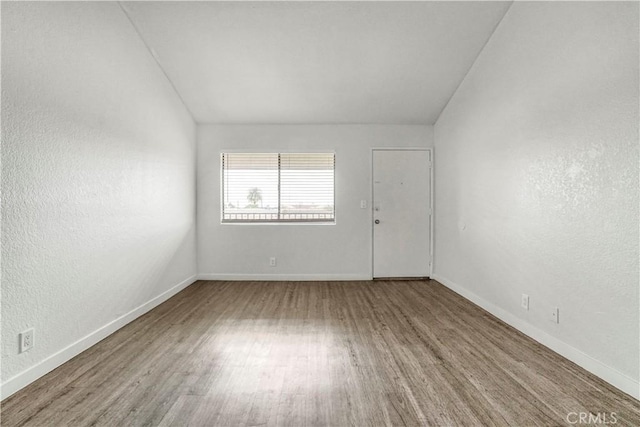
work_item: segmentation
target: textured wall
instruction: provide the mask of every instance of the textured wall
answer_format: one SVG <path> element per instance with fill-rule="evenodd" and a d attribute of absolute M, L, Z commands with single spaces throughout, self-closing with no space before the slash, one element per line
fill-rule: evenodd
<path fill-rule="evenodd" d="M 371 209 L 360 209 L 360 201 L 371 199 L 371 147 L 432 147 L 433 131 L 432 126 L 316 125 L 227 126 L 203 125 L 198 127 L 198 270 L 207 277 L 240 278 L 341 278 L 365 279 L 371 276 Z M 226 149 L 254 151 L 336 151 L 335 189 L 336 209 L 336 225 L 298 224 L 220 224 L 220 153 Z M 271 256 L 277 257 L 277 267 L 269 267 L 268 262 Z"/>
<path fill-rule="evenodd" d="M 2 382 L 6 381 L 150 300 L 195 274 L 195 125 L 120 8 L 115 2 L 37 3 L 2 2 Z M 35 348 L 18 355 L 18 333 L 30 327 L 35 327 Z"/>
<path fill-rule="evenodd" d="M 637 383 L 639 376 L 639 300 L 638 79 L 638 3 L 578 2 L 515 2 L 435 126 L 435 275 L 563 342 Z M 520 309 L 521 293 L 530 294 L 530 311 Z M 548 320 L 554 306 L 560 308 L 560 324 Z"/>

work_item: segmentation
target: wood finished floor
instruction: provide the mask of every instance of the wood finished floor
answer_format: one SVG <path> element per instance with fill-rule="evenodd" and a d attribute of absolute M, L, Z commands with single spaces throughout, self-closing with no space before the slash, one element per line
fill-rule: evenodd
<path fill-rule="evenodd" d="M 433 426 L 503 426 L 568 425 L 566 418 L 569 412 L 616 413 L 617 425 L 640 425 L 640 403 L 508 326 L 434 281 L 318 282 L 210 282 L 200 281 L 67 363 L 2 402 L 2 426 L 256 426 L 260 425 L 301 426 L 309 425 L 340 426 L 424 425 Z"/>

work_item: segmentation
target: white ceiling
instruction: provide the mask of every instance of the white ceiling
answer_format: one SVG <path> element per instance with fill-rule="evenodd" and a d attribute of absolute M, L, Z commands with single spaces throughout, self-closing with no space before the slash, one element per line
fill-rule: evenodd
<path fill-rule="evenodd" d="M 370 123 L 433 124 L 509 6 L 509 2 L 159 2 L 123 2 L 123 7 L 199 123 Z"/>

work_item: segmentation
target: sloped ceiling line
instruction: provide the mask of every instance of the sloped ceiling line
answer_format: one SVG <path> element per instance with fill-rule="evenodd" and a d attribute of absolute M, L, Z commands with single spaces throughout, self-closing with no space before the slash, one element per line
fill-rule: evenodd
<path fill-rule="evenodd" d="M 187 111 L 195 121 L 193 113 L 178 90 L 175 84 L 166 71 L 158 59 L 157 55 L 153 49 L 149 45 L 132 19 L 128 13 L 125 6 L 122 1 L 118 1 L 117 3 L 132 26 L 147 49 L 149 53 L 173 89 Z"/>
<path fill-rule="evenodd" d="M 512 2 L 163 2 L 121 2 L 122 8 L 198 123 L 244 124 L 433 124 L 464 77 Z"/>

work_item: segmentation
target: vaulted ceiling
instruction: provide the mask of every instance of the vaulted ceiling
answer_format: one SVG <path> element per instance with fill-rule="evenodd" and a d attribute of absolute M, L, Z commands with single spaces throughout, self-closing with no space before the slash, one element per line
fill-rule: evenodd
<path fill-rule="evenodd" d="M 369 123 L 433 124 L 508 8 L 511 2 L 178 2 L 152 2 L 123 2 L 122 6 L 197 121 L 201 123 Z"/>

